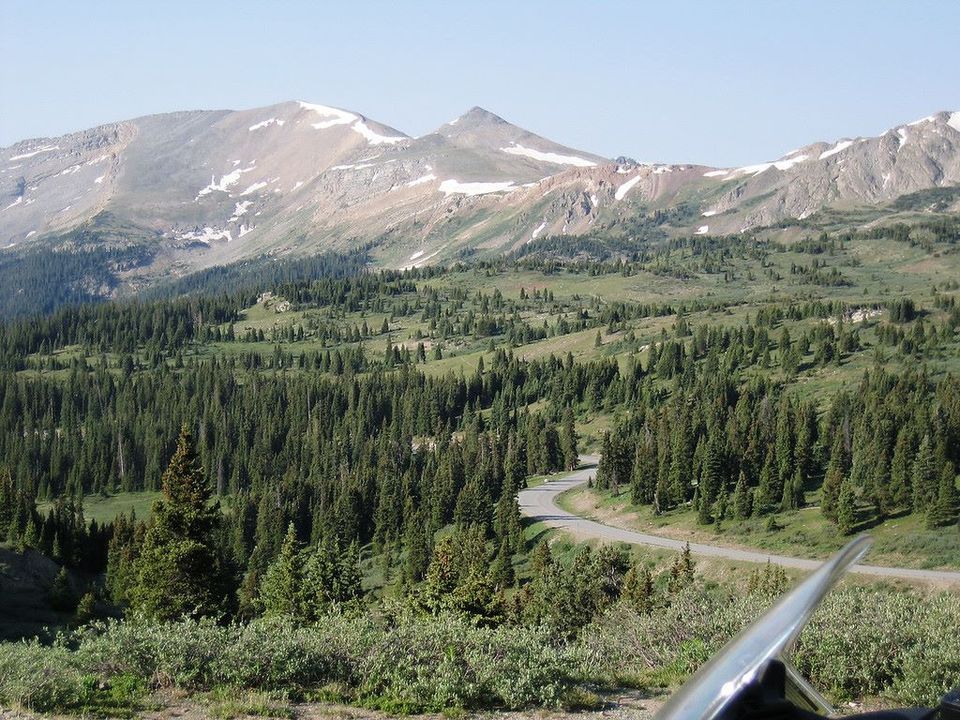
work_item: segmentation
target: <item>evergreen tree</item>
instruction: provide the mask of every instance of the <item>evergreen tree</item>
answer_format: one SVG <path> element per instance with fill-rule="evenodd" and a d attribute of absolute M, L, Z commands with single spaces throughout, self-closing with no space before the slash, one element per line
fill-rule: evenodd
<path fill-rule="evenodd" d="M 821 503 L 821 511 L 828 519 L 837 520 L 838 505 L 840 490 L 843 483 L 846 470 L 846 455 L 843 443 L 843 435 L 837 432 L 831 450 L 830 458 L 822 486 Z"/>
<path fill-rule="evenodd" d="M 649 614 L 653 608 L 653 580 L 651 572 L 646 566 L 635 562 L 625 574 L 623 581 L 622 598 L 627 605 L 640 614 Z"/>
<path fill-rule="evenodd" d="M 579 463 L 579 458 L 574 417 L 572 408 L 569 405 L 564 408 L 561 425 L 560 438 L 560 446 L 563 457 L 564 468 L 569 471 L 575 470 Z"/>
<path fill-rule="evenodd" d="M 903 427 L 897 435 L 890 468 L 890 482 L 889 491 L 890 501 L 893 508 L 911 507 L 912 503 L 911 459 L 913 455 L 911 437 L 909 430 Z"/>
<path fill-rule="evenodd" d="M 852 533 L 856 524 L 856 496 L 852 481 L 844 479 L 841 484 L 839 496 L 836 508 L 836 520 L 838 529 L 842 535 L 848 535 Z"/>
<path fill-rule="evenodd" d="M 50 606 L 55 610 L 59 612 L 73 612 L 77 606 L 78 600 L 68 573 L 66 567 L 61 567 L 52 584 L 48 594 Z"/>
<path fill-rule="evenodd" d="M 735 489 L 733 497 L 733 514 L 736 519 L 743 520 L 751 516 L 752 510 L 752 493 L 747 483 L 745 473 L 741 470 Z"/>
<path fill-rule="evenodd" d="M 219 503 L 210 505 L 211 491 L 202 473 L 189 430 L 184 426 L 180 433 L 176 450 L 163 476 L 163 496 L 154 504 L 153 523 L 147 530 L 137 564 L 135 585 L 131 590 L 132 605 L 150 617 L 165 620 L 188 616 L 214 615 L 224 610 L 226 591 L 221 564 L 215 543 L 215 532 L 220 520 Z"/>
<path fill-rule="evenodd" d="M 957 524 L 960 513 L 960 497 L 956 485 L 956 475 L 952 463 L 946 463 L 940 475 L 937 497 L 928 511 L 926 518 L 926 527 L 934 528 Z"/>
<path fill-rule="evenodd" d="M 927 512 L 937 497 L 937 477 L 934 451 L 929 435 L 925 435 L 920 443 L 913 466 L 912 478 L 913 494 L 913 511 L 918 512 Z"/>
<path fill-rule="evenodd" d="M 781 511 L 794 510 L 799 509 L 805 503 L 803 483 L 800 469 L 798 466 L 792 476 L 788 480 L 784 486 L 780 507 Z"/>
<path fill-rule="evenodd" d="M 258 607 L 265 616 L 288 616 L 302 618 L 304 614 L 304 564 L 293 523 L 290 523 L 278 556 L 267 568 L 259 587 Z"/>

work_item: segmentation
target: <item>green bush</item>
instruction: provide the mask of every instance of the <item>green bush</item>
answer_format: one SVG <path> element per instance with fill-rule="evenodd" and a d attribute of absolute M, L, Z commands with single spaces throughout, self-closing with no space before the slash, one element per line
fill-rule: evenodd
<path fill-rule="evenodd" d="M 302 626 L 287 618 L 261 619 L 246 625 L 219 625 L 208 619 L 160 623 L 137 617 L 90 626 L 66 639 L 76 650 L 32 644 L 0 645 L 0 669 L 17 668 L 0 685 L 0 696 L 12 703 L 46 708 L 64 708 L 92 704 L 91 687 L 107 693 L 112 688 L 178 687 L 193 692 L 224 686 L 302 696 L 315 689 L 340 687 L 351 701 L 392 710 L 413 711 L 455 708 L 557 706 L 574 683 L 574 651 L 566 645 L 555 645 L 544 629 L 479 627 L 455 616 L 430 617 L 400 616 L 390 626 L 369 616 L 354 617 L 332 616 L 315 625 Z M 33 679 L 42 675 L 46 685 Z"/>
<path fill-rule="evenodd" d="M 22 642 L 0 644 L 0 705 L 27 708 L 43 712 L 49 710 L 74 707 L 79 703 L 81 675 L 77 667 L 76 657 L 65 648 L 43 646 L 36 642 Z"/>
<path fill-rule="evenodd" d="M 797 668 L 817 687 L 840 699 L 880 696 L 895 704 L 935 704 L 943 694 L 960 682 L 960 595 L 946 593 L 930 596 L 890 588 L 843 588 L 829 594 L 799 638 L 792 655 Z M 582 667 L 589 676 L 604 678 L 635 675 L 653 682 L 672 684 L 682 681 L 744 626 L 760 615 L 769 601 L 758 595 L 730 595 L 691 588 L 677 597 L 670 606 L 656 608 L 650 615 L 639 615 L 619 605 L 586 627 L 579 644 Z"/>
<path fill-rule="evenodd" d="M 725 644 L 729 638 L 762 613 L 771 600 L 760 593 L 734 594 L 692 586 L 682 588 L 666 603 L 640 615 L 623 603 L 612 606 L 583 630 L 575 641 L 565 640 L 543 628 L 520 626 L 484 627 L 452 615 L 425 617 L 400 612 L 387 618 L 331 616 L 306 627 L 288 618 L 261 619 L 246 625 L 220 625 L 209 619 L 161 623 L 137 618 L 91 625 L 47 647 L 34 642 L 0 644 L 0 704 L 40 710 L 119 712 L 132 708 L 149 688 L 176 687 L 194 693 L 226 688 L 285 697 L 324 697 L 399 712 L 491 708 L 551 707 L 579 702 L 585 684 L 679 684 Z M 846 588 L 829 595 L 799 639 L 794 656 L 800 671 L 837 698 L 880 696 L 898 704 L 932 704 L 960 679 L 960 597 L 954 594 L 922 595 L 890 589 Z"/>

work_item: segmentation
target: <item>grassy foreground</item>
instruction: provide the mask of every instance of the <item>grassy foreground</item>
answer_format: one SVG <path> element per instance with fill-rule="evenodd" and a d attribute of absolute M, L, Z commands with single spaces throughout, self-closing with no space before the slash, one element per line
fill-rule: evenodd
<path fill-rule="evenodd" d="M 571 639 L 559 637 L 542 628 L 518 626 L 482 627 L 454 615 L 420 616 L 404 612 L 328 617 L 313 626 L 299 626 L 287 619 L 261 619 L 245 625 L 219 625 L 211 621 L 151 622 L 137 618 L 89 626 L 62 636 L 52 647 L 30 642 L 0 644 L 0 706 L 79 715 L 128 715 L 144 707 L 153 691 L 173 688 L 192 696 L 222 697 L 256 691 L 271 699 L 343 702 L 398 713 L 490 708 L 583 707 L 596 702 L 598 689 L 675 687 L 772 601 L 769 593 L 713 590 L 698 584 L 681 590 L 645 615 L 620 602 Z M 960 679 L 960 597 L 953 594 L 919 595 L 877 586 L 842 588 L 829 597 L 801 637 L 795 657 L 800 670 L 837 699 L 879 697 L 884 704 L 932 703 Z"/>

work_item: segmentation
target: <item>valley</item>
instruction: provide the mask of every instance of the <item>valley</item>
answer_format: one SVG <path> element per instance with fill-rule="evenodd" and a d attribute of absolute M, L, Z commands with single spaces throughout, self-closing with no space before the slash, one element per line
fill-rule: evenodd
<path fill-rule="evenodd" d="M 612 160 L 547 141 L 478 108 L 418 139 L 348 110 L 285 102 L 271 108 L 154 116 L 3 150 L 5 161 L 24 163 L 0 222 L 11 243 L 0 255 L 0 665 L 0 702 L 42 712 L 129 717 L 182 696 L 195 713 L 287 715 L 350 706 L 390 714 L 552 710 L 599 712 L 622 696 L 657 703 L 796 581 L 861 531 L 875 536 L 874 552 L 831 598 L 798 643 L 796 663 L 838 702 L 931 703 L 950 687 L 956 672 L 960 541 L 960 238 L 956 113 L 941 113 L 875 137 L 813 144 L 771 163 L 727 169 Z M 835 666 L 833 649 L 856 623 L 865 635 Z M 89 180 L 73 211 L 51 212 L 54 205 Z"/>

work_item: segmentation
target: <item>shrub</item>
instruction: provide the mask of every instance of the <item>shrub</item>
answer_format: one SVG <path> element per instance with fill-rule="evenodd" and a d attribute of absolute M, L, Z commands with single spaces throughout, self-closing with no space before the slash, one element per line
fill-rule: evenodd
<path fill-rule="evenodd" d="M 81 673 L 77 669 L 76 657 L 63 647 L 45 647 L 32 640 L 31 642 L 7 643 L 0 645 L 0 705 L 27 708 L 43 712 L 54 709 L 74 707 L 79 702 Z"/>

